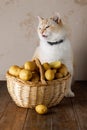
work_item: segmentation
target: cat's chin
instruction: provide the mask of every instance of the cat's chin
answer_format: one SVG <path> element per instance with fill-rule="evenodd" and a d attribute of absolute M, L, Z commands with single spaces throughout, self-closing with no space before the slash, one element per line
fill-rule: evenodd
<path fill-rule="evenodd" d="M 46 36 L 42 37 L 44 36 L 41 36 L 39 37 L 41 41 L 47 41 L 47 37 Z"/>

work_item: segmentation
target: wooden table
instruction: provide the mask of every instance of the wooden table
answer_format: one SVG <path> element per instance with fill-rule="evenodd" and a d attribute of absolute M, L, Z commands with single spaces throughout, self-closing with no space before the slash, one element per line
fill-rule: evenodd
<path fill-rule="evenodd" d="M 4 81 L 0 81 L 0 130 L 87 130 L 87 82 L 76 82 L 73 87 L 73 91 L 75 92 L 76 97 L 74 98 L 64 98 L 60 104 L 55 107 L 49 109 L 49 110 L 48 114 L 44 115 L 38 115 L 34 110 L 21 108 L 17 107 L 10 97 L 7 91 L 6 84 L 6 82 Z"/>

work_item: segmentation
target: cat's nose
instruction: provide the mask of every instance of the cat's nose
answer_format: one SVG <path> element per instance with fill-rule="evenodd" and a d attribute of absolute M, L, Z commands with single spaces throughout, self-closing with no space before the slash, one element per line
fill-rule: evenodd
<path fill-rule="evenodd" d="M 45 30 L 42 30 L 41 32 L 42 36 L 46 38 L 47 37 L 45 33 Z"/>

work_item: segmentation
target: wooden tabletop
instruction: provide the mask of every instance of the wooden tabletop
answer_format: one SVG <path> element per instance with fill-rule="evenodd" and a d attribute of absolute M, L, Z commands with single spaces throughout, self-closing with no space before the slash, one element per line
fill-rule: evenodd
<path fill-rule="evenodd" d="M 55 106 L 57 107 L 50 108 L 48 114 L 44 115 L 39 115 L 34 111 L 36 110 L 21 108 L 16 106 L 9 95 L 6 86 L 6 82 L 4 81 L 0 81 L 0 130 L 87 130 L 87 82 L 76 82 L 73 87 L 73 91 L 74 91 L 76 96 L 73 98 L 64 98 L 59 105 Z"/>

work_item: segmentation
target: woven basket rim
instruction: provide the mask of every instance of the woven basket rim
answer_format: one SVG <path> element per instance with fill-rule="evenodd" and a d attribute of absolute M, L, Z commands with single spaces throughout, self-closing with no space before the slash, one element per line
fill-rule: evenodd
<path fill-rule="evenodd" d="M 43 84 L 41 81 L 37 82 L 39 81 L 35 82 L 29 81 L 24 81 L 19 78 L 12 75 L 7 71 L 6 74 L 7 81 L 8 79 L 13 80 L 14 80 L 14 81 L 19 83 L 22 84 L 23 87 L 23 84 L 29 86 L 35 86 L 33 87 L 38 86 L 44 86 L 49 85 L 55 82 L 56 83 L 57 82 L 61 83 L 71 77 L 70 73 L 66 74 L 68 75 L 62 78 L 58 79 L 57 79 L 50 81 L 46 81 L 47 84 Z"/>

